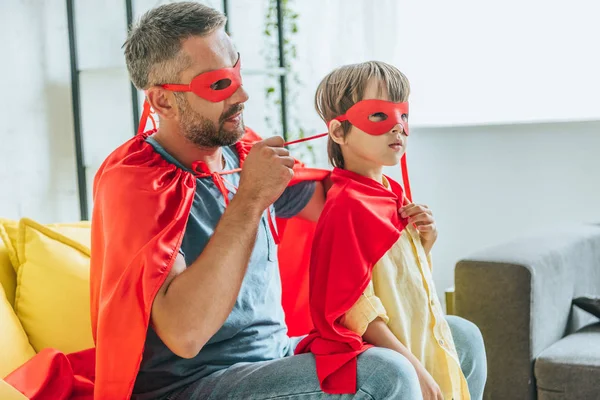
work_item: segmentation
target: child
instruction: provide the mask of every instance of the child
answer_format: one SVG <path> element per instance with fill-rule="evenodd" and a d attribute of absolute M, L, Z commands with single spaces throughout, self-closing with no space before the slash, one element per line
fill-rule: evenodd
<path fill-rule="evenodd" d="M 416 370 L 425 399 L 469 399 L 469 385 L 474 399 L 482 397 L 485 378 L 485 355 L 480 334 L 475 326 L 455 317 L 456 325 L 475 338 L 469 349 L 459 348 L 460 362 L 449 323 L 445 318 L 433 284 L 429 253 L 437 237 L 437 233 L 431 211 L 425 206 L 409 203 L 400 185 L 382 174 L 382 167 L 397 165 L 405 153 L 408 134 L 408 108 L 409 84 L 405 76 L 393 66 L 380 62 L 369 62 L 337 68 L 323 79 L 317 90 L 315 101 L 317 111 L 329 127 L 328 155 L 334 167 L 331 177 L 333 184 L 327 195 L 327 201 L 317 226 L 312 250 L 310 276 L 311 313 L 315 328 L 298 346 L 296 353 L 314 352 L 322 390 L 332 394 L 355 393 L 357 389 L 356 375 L 357 357 L 371 346 L 385 347 L 396 351 L 409 360 Z"/>

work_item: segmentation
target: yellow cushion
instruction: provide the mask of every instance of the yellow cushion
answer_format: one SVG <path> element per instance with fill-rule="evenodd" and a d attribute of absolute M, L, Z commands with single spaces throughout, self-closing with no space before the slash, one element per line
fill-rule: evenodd
<path fill-rule="evenodd" d="M 0 379 L 0 399 L 5 400 L 27 400 L 27 397 L 25 396 L 7 383 L 4 380 Z"/>
<path fill-rule="evenodd" d="M 10 239 L 9 234 L 10 229 L 14 226 L 16 232 L 17 222 L 3 219 L 0 219 L 0 286 L 3 287 L 6 297 L 11 305 L 14 305 L 14 299 L 16 287 L 16 276 L 13 262 L 17 262 L 16 250 Z M 15 244 L 16 242 L 16 234 L 15 235 Z"/>
<path fill-rule="evenodd" d="M 15 314 L 12 307 L 9 303 L 1 286 L 0 287 L 0 378 L 4 377 L 21 365 L 34 355 L 36 355 L 19 320 Z M 0 398 L 5 399 L 1 395 Z"/>
<path fill-rule="evenodd" d="M 4 288 L 8 300 L 13 307 L 16 287 L 16 271 L 20 263 L 17 250 L 18 222 L 0 218 L 0 283 Z M 89 248 L 91 239 L 90 234 L 90 224 L 87 220 L 82 222 L 45 225 L 61 234 L 83 244 Z"/>
<path fill-rule="evenodd" d="M 15 312 L 19 318 L 33 348 L 37 351 L 47 347 L 52 347 L 67 353 L 82 350 L 93 346 L 91 330 L 89 285 L 89 259 L 90 255 L 89 242 L 90 229 L 87 229 L 87 238 L 82 243 L 59 233 L 52 229 L 25 218 L 20 221 L 18 231 L 17 251 L 20 264 L 17 270 L 17 286 L 15 302 Z"/>

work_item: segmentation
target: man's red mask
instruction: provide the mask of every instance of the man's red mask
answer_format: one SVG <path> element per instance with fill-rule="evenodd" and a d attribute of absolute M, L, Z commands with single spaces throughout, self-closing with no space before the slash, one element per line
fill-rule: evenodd
<path fill-rule="evenodd" d="M 191 92 L 204 99 L 213 102 L 219 102 L 225 100 L 233 95 L 239 88 L 242 84 L 241 74 L 240 73 L 241 63 L 239 53 L 238 54 L 238 59 L 235 65 L 231 68 L 226 68 L 202 73 L 193 78 L 189 85 L 175 84 L 165 84 L 160 87 L 171 91 L 180 92 Z"/>
<path fill-rule="evenodd" d="M 334 120 L 343 121 L 348 121 L 353 125 L 365 132 L 372 135 L 381 135 L 391 131 L 393 127 L 399 124 L 403 127 L 404 133 L 408 136 L 409 132 L 408 119 L 408 111 L 409 107 L 407 102 L 399 103 L 388 101 L 373 99 L 359 101 L 355 104 L 343 115 L 334 118 Z"/>

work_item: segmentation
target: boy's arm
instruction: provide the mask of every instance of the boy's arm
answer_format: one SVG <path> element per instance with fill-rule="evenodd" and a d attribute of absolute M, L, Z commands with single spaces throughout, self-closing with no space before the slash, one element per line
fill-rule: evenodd
<path fill-rule="evenodd" d="M 389 319 L 382 302 L 375 294 L 374 289 L 373 282 L 371 281 L 359 299 L 349 311 L 347 311 L 340 321 L 342 325 L 362 336 L 363 340 L 377 347 L 387 348 L 396 351 L 404 356 L 414 367 L 417 373 L 422 392 L 425 400 L 444 400 L 438 385 L 416 357 L 412 354 L 408 348 L 401 343 L 391 331 L 387 325 Z"/>
<path fill-rule="evenodd" d="M 382 319 L 377 318 L 369 324 L 363 338 L 366 342 L 378 347 L 388 348 L 402 354 L 414 367 L 417 373 L 424 399 L 443 400 L 443 396 L 439 387 L 432 377 L 416 357 L 410 351 L 406 346 L 396 338 L 387 325 Z"/>
<path fill-rule="evenodd" d="M 404 344 L 401 343 L 391 331 L 383 319 L 377 318 L 369 324 L 362 338 L 368 343 L 377 347 L 381 347 L 393 350 L 401 354 L 408 359 L 415 368 L 418 366 L 422 366 L 420 362 L 410 351 Z"/>

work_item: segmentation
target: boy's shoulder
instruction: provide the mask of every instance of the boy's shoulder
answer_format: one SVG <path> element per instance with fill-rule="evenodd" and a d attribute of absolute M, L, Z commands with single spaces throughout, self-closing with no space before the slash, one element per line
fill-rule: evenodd
<path fill-rule="evenodd" d="M 335 182 L 327 193 L 326 203 L 325 207 L 326 207 L 340 211 L 346 211 L 349 209 L 364 208 L 365 204 L 364 197 L 361 192 L 359 186 L 353 180 L 348 180 L 343 182 Z"/>
<path fill-rule="evenodd" d="M 336 182 L 328 192 L 324 210 L 323 211 L 323 217 L 337 220 L 339 219 L 352 220 L 358 223 L 367 223 L 375 217 L 380 218 L 397 212 L 394 203 L 386 192 L 380 191 L 365 190 L 365 186 L 353 180 L 348 180 L 343 182 Z"/>

